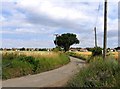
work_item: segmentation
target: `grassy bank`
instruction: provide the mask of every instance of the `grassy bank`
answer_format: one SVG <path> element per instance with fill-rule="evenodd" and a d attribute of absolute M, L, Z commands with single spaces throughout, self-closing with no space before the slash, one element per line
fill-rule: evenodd
<path fill-rule="evenodd" d="M 68 63 L 69 61 L 69 57 L 62 53 L 46 52 L 3 52 L 2 55 L 2 79 L 7 79 L 23 76 L 30 74 L 35 74 L 50 70 L 57 68 Z"/>
<path fill-rule="evenodd" d="M 93 61 L 91 61 L 89 65 L 84 68 L 80 70 L 80 72 L 73 77 L 74 78 L 69 81 L 67 86 L 70 87 L 120 87 L 120 64 L 117 64 L 119 63 L 115 60 L 111 59 L 111 57 L 110 57 L 105 60 L 102 59 L 102 57 L 95 57 Z"/>

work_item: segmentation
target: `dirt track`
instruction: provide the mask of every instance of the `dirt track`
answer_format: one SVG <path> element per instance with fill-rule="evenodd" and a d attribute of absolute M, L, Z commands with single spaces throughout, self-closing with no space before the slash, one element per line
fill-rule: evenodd
<path fill-rule="evenodd" d="M 3 87 L 61 87 L 65 84 L 67 83 L 67 82 L 71 77 L 72 76 L 79 70 L 79 68 L 83 67 L 85 64 L 85 62 L 81 60 L 76 58 L 70 57 L 71 61 L 70 63 L 57 69 L 56 69 L 49 71 L 34 75 L 30 75 L 18 78 L 10 79 L 3 81 L 2 84 Z"/>

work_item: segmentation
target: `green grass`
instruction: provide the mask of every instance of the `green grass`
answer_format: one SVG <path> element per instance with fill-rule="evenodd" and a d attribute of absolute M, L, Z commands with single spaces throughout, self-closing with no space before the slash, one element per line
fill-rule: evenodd
<path fill-rule="evenodd" d="M 110 59 L 109 58 L 105 60 L 102 59 L 102 57 L 97 57 L 92 61 L 91 61 L 89 65 L 80 70 L 80 72 L 73 77 L 68 83 L 67 86 L 70 87 L 120 87 L 120 64 L 118 64 L 118 62 L 116 60 Z"/>
<path fill-rule="evenodd" d="M 49 55 L 47 56 L 40 56 L 39 54 L 39 57 L 32 56 L 28 56 L 21 54 L 23 55 L 19 55 L 16 53 L 6 53 L 2 54 L 2 79 L 8 79 L 17 77 L 24 76 L 30 74 L 35 74 L 50 70 L 57 68 L 68 63 L 70 62 L 68 61 L 70 61 L 68 56 L 62 53 L 58 53 L 55 57 L 49 57 Z"/>

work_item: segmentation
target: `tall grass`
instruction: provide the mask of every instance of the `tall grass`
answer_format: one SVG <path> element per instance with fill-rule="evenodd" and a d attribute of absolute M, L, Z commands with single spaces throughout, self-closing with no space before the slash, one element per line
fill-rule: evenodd
<path fill-rule="evenodd" d="M 102 57 L 98 57 L 97 59 L 97 57 L 92 61 L 91 61 L 89 65 L 86 67 L 80 70 L 80 71 L 77 75 L 73 77 L 73 79 L 69 81 L 67 86 L 72 87 L 120 87 L 120 64 L 118 64 L 118 62 L 116 60 L 110 59 L 103 60 Z"/>
<path fill-rule="evenodd" d="M 50 70 L 57 68 L 68 63 L 69 61 L 69 57 L 62 53 L 46 52 L 41 53 L 39 52 L 4 52 L 2 55 L 2 70 L 3 70 L 2 74 L 2 78 L 5 79 L 13 78 L 22 76 L 30 74 L 34 74 L 39 73 Z"/>

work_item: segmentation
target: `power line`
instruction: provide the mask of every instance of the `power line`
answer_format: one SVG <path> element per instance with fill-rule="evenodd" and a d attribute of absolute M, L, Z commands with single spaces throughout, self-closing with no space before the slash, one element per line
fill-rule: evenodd
<path fill-rule="evenodd" d="M 95 22 L 94 26 L 96 27 L 98 20 L 100 8 L 101 7 L 100 2 L 99 3 L 96 16 Z"/>

